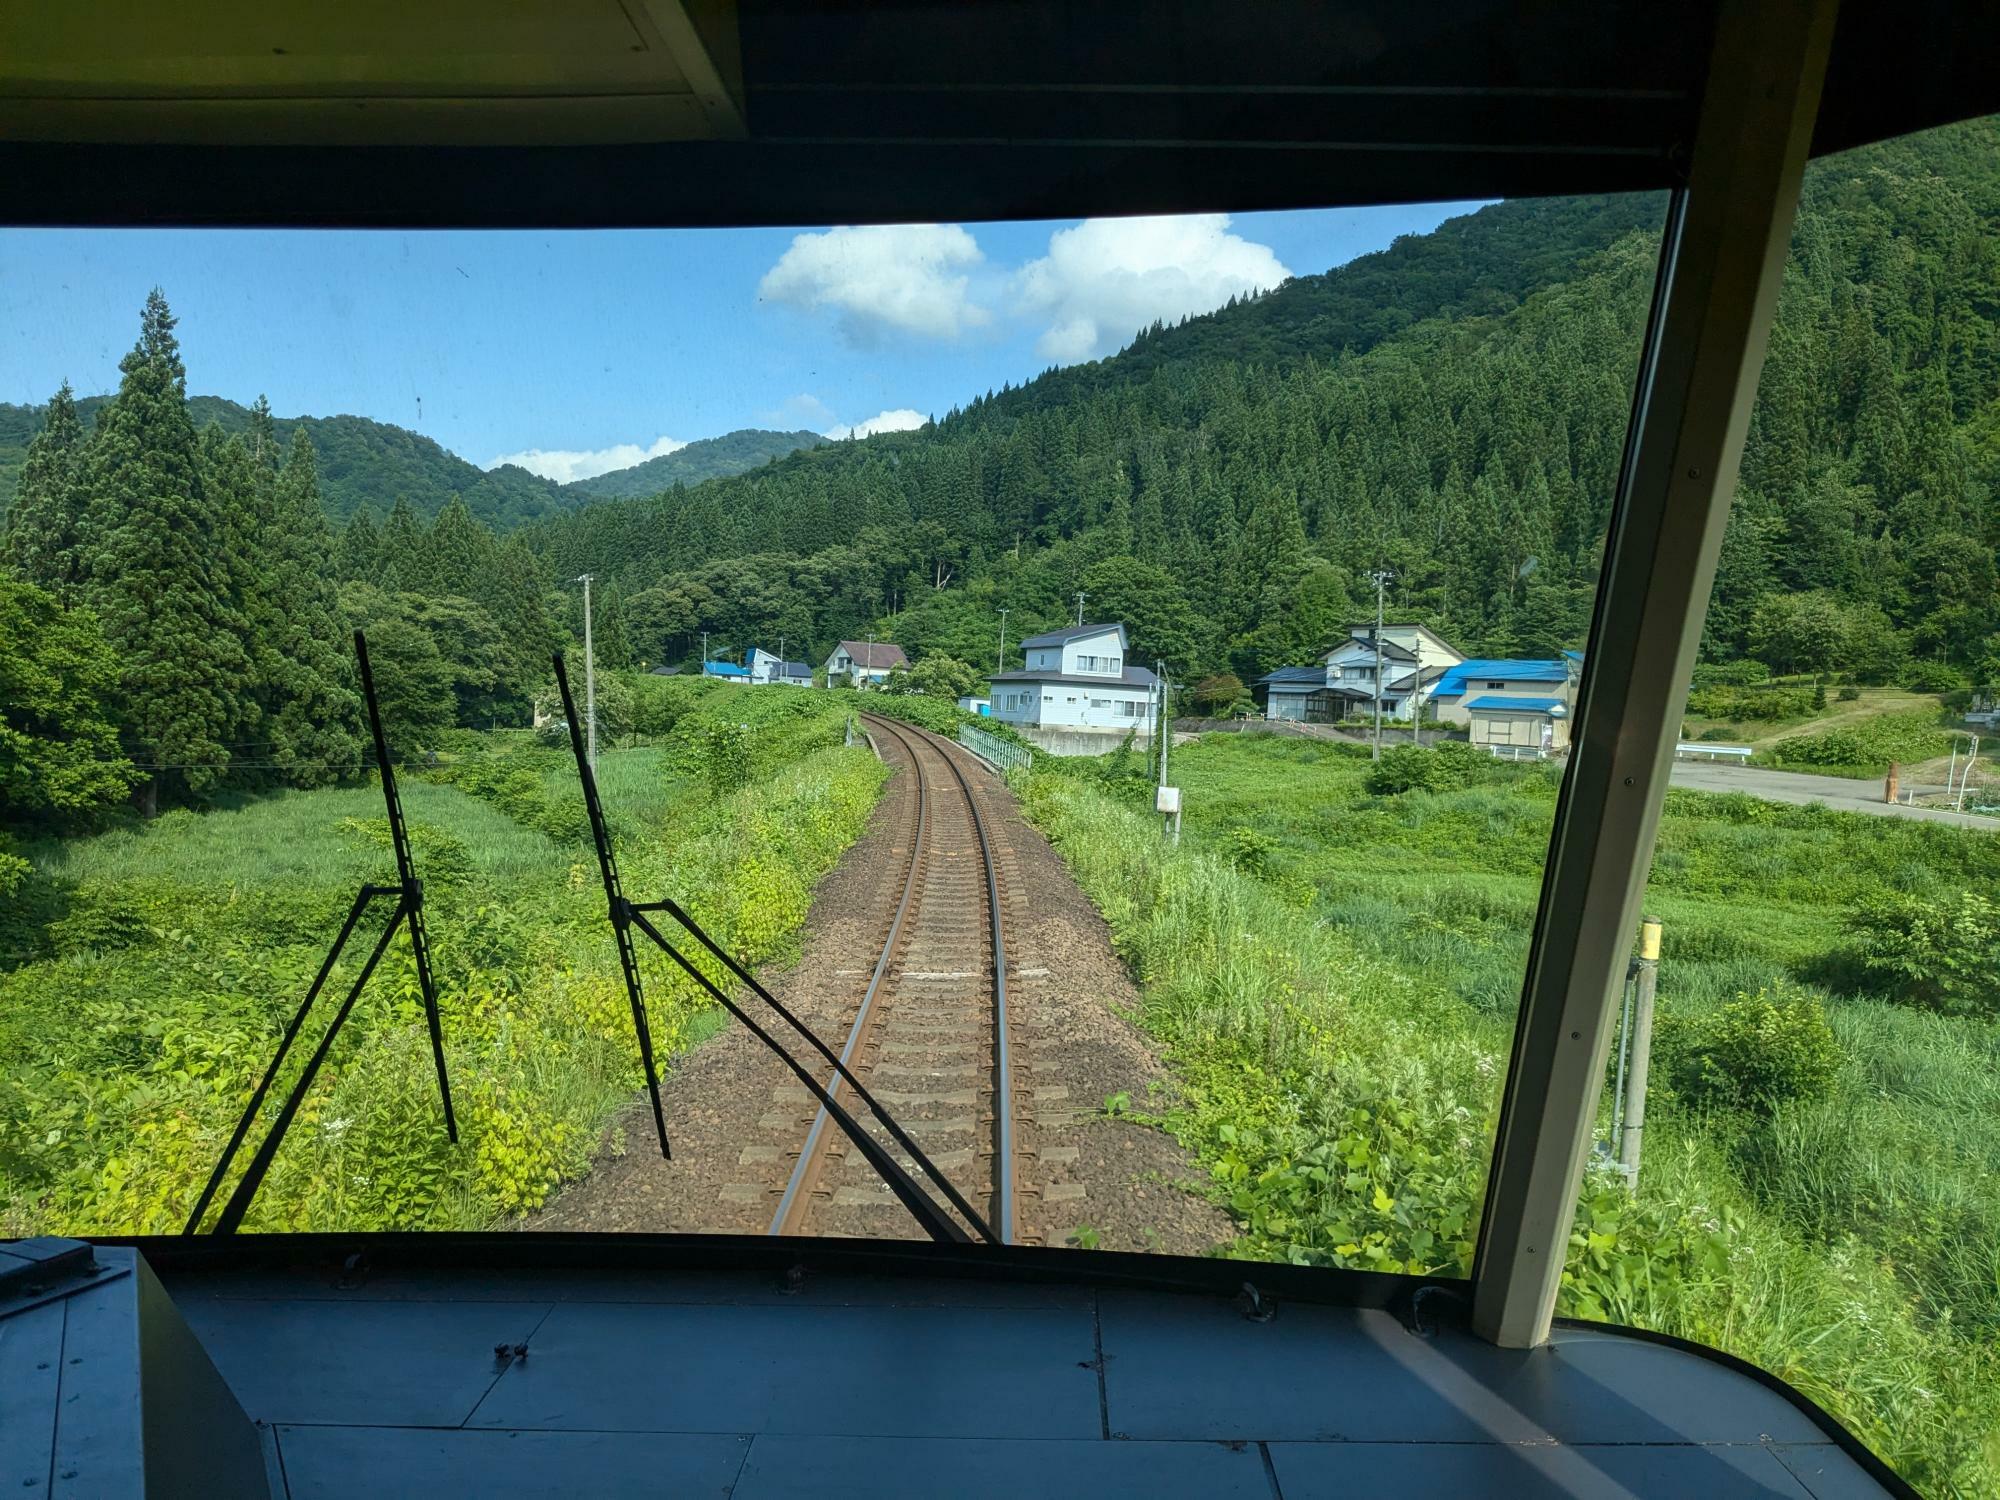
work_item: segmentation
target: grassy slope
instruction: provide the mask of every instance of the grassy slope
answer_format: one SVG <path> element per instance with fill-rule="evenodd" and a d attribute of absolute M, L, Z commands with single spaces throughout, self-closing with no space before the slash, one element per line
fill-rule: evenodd
<path fill-rule="evenodd" d="M 1472 1231 L 1456 1217 L 1478 1195 L 1553 809 L 1553 781 L 1525 769 L 1495 785 L 1377 798 L 1362 790 L 1367 761 L 1309 742 L 1215 736 L 1176 760 L 1189 805 L 1185 851 L 1162 861 L 1147 819 L 1068 776 L 1042 776 L 1030 803 L 1107 914 L 1148 990 L 1148 1023 L 1173 1046 L 1196 1103 L 1175 1126 L 1201 1150 L 1247 1229 L 1245 1254 L 1448 1270 Z M 1758 1361 L 1824 1401 L 1925 1488 L 1988 1494 L 2000 1479 L 2000 1372 L 1991 1359 L 2000 1301 L 2000 1030 L 1835 997 L 1829 1009 L 1848 1061 L 1828 1097 L 1784 1108 L 1766 1128 L 1659 1107 L 1651 1122 L 1647 1176 L 1636 1206 L 1607 1184 L 1588 1189 L 1564 1300 L 1570 1309 L 1700 1337 Z M 1677 791 L 1671 797 L 1648 901 L 1666 924 L 1662 1025 L 1805 971 L 1838 944 L 1843 904 L 1880 882 L 1917 890 L 1990 883 L 2000 872 L 2000 846 L 1984 835 Z M 1313 1141 L 1339 1140 L 1335 1177 L 1314 1182 Z M 1348 1124 L 1356 1108 L 1411 1120 L 1398 1131 Z M 1418 1243 L 1415 1230 L 1443 1215 L 1454 1232 Z M 1211 893 L 1190 907 L 1181 883 Z"/>
<path fill-rule="evenodd" d="M 359 788 L 282 794 L 31 850 L 38 870 L 27 900 L 0 929 L 0 1231 L 175 1231 L 360 879 L 387 873 L 376 794 Z M 444 1143 L 412 972 L 399 940 L 351 1021 L 260 1196 L 249 1228 L 478 1227 L 541 1202 L 559 1181 L 584 1171 L 605 1122 L 638 1084 L 631 1026 L 586 844 L 548 838 L 456 788 L 409 780 L 405 792 L 428 909 L 463 1144 L 454 1152 Z M 839 715 L 814 705 L 757 735 L 759 753 L 716 765 L 691 714 L 686 743 L 604 755 L 606 808 L 625 835 L 620 859 L 632 888 L 676 893 L 730 949 L 756 963 L 784 955 L 804 917 L 811 885 L 862 829 L 883 775 L 872 757 L 839 747 Z M 654 973 L 647 994 L 656 1039 L 667 1056 L 707 1030 L 706 1004 L 684 977 Z M 516 743 L 507 753 L 535 772 L 558 805 L 579 795 L 565 757 Z"/>

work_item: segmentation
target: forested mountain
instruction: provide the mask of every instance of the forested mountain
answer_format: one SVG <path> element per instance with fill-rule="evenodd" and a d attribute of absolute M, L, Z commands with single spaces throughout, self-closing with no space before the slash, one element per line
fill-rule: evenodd
<path fill-rule="evenodd" d="M 1190 669 L 1256 672 L 1304 659 L 1373 600 L 1364 572 L 1393 569 L 1391 604 L 1479 654 L 1544 653 L 1583 643 L 1620 456 L 1665 203 L 1648 198 L 1502 203 L 1343 268 L 1141 338 L 1126 353 L 976 401 L 927 430 L 816 449 L 738 478 L 548 519 L 524 533 L 554 577 L 589 570 L 621 584 L 639 652 L 672 656 L 700 629 L 725 642 L 776 637 L 825 643 L 872 627 L 907 646 L 991 661 L 1003 606 L 1014 634 L 1067 617 L 1080 589 L 1092 615 L 1132 621 L 1138 650 Z M 1712 660 L 1753 652 L 1776 668 L 1894 674 L 1912 656 L 1984 679 L 2000 674 L 1993 490 L 2000 473 L 2000 127 L 1986 119 L 1816 163 L 1807 184 L 1705 647 Z"/>
<path fill-rule="evenodd" d="M 384 514 L 402 497 L 424 519 L 435 517 L 455 495 L 462 498 L 470 511 L 497 531 L 508 531 L 531 520 L 556 515 L 602 496 L 642 495 L 756 468 L 776 457 L 826 441 L 814 432 L 781 433 L 747 429 L 704 440 L 627 469 L 564 485 L 508 464 L 485 472 L 415 431 L 357 416 L 273 418 L 278 441 L 289 445 L 295 430 L 306 430 L 318 455 L 322 493 L 329 521 L 342 526 L 365 504 Z M 28 444 L 43 425 L 46 407 L 0 403 L 0 515 L 11 504 Z M 194 396 L 186 404 L 197 428 L 216 423 L 227 436 L 250 431 L 252 409 L 218 396 Z M 109 398 L 95 395 L 74 402 L 80 418 L 88 429 Z"/>
<path fill-rule="evenodd" d="M 563 485 L 565 497 L 622 498 L 649 496 L 679 485 L 694 485 L 712 479 L 743 473 L 801 449 L 819 446 L 828 440 L 821 434 L 808 430 L 783 432 L 744 428 L 715 438 L 693 441 L 682 448 L 626 468 Z"/>
<path fill-rule="evenodd" d="M 1165 657 L 1179 675 L 1304 663 L 1374 605 L 1371 572 L 1390 569 L 1389 605 L 1477 655 L 1547 654 L 1585 640 L 1658 253 L 1659 198 L 1498 204 L 1373 257 L 1140 338 L 1122 355 L 981 398 L 920 430 L 811 447 L 726 478 L 570 508 L 574 494 L 514 470 L 485 475 L 414 434 L 353 418 L 293 420 L 186 394 L 172 315 L 156 292 L 112 401 L 56 400 L 25 454 L 4 535 L 1 613 L 40 656 L 21 671 L 48 706 L 0 705 L 18 742 L 60 751 L 38 782 L 49 806 L 105 763 L 56 764 L 115 731 L 136 774 L 181 795 L 264 778 L 309 785 L 349 773 L 361 756 L 340 633 L 364 623 L 396 689 L 389 708 L 399 745 L 422 747 L 448 727 L 522 720 L 554 645 L 578 629 L 576 574 L 597 575 L 599 661 L 607 667 L 680 659 L 703 631 L 721 657 L 783 638 L 793 656 L 866 634 L 985 667 L 997 659 L 1003 609 L 1012 639 L 1085 612 L 1129 623 L 1137 659 Z M 2000 122 L 1987 119 L 1820 161 L 1809 171 L 1704 643 L 1707 658 L 1884 680 L 2000 681 Z M 23 408 L 0 408 L 0 446 L 26 435 Z M 87 732 L 60 693 L 104 700 Z M 758 456 L 755 437 L 708 456 L 718 462 Z"/>

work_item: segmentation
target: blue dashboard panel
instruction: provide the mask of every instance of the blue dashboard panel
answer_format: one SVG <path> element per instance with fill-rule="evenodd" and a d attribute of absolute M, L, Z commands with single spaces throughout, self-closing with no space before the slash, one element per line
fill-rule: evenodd
<path fill-rule="evenodd" d="M 273 1496 L 512 1500 L 533 1496 L 896 1497 L 1143 1494 L 1152 1499 L 1400 1495 L 1701 1497 L 1705 1500 L 1856 1500 L 1895 1492 L 1825 1418 L 1769 1380 L 1700 1351 L 1618 1331 L 1565 1325 L 1537 1351 L 1500 1351 L 1454 1324 L 1450 1288 L 1425 1296 L 1421 1332 L 1410 1308 L 1320 1301 L 1302 1279 L 1275 1300 L 1224 1274 L 1180 1291 L 1104 1256 L 1022 1264 L 981 1276 L 861 1250 L 720 1271 L 716 1261 L 644 1264 L 635 1247 L 576 1246 L 572 1265 L 496 1236 L 456 1268 L 429 1246 L 379 1245 L 380 1256 L 292 1262 L 270 1245 L 211 1251 L 160 1245 L 162 1286 L 267 1447 Z M 60 1336 L 59 1309 L 0 1310 L 0 1450 L 17 1482 L 44 1474 L 55 1418 L 46 1361 Z"/>

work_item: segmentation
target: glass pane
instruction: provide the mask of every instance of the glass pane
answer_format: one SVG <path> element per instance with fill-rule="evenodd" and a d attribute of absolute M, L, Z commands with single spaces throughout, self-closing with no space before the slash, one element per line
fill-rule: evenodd
<path fill-rule="evenodd" d="M 1629 1019 L 1613 1057 L 1560 1310 L 1704 1339 L 1781 1375 L 1828 1408 L 1927 1494 L 2000 1490 L 2000 1052 L 1992 896 L 2000 866 L 1991 715 L 2000 668 L 1993 518 L 1995 396 L 2000 394 L 1994 171 L 2000 127 L 1986 119 L 1871 146 L 1810 167 L 1646 897 L 1663 930 L 1658 965 L 1636 964 L 1632 994 L 1657 992 L 1652 1028 Z M 1633 1184 L 1620 1079 L 1637 1050 L 1648 1053 L 1643 1146 Z"/>
<path fill-rule="evenodd" d="M 177 1230 L 187 1218 L 362 881 L 395 882 L 392 839 L 346 635 L 365 629 L 420 879 L 459 1142 L 447 1141 L 420 973 L 400 931 L 309 1089 L 244 1222 L 255 1229 L 524 1228 L 914 1235 L 923 1232 L 802 1085 L 643 933 L 636 934 L 673 1161 L 662 1160 L 572 748 L 592 756 L 629 897 L 681 901 L 709 936 L 853 1058 L 855 1070 L 957 1194 L 960 1222 L 1031 1242 L 1457 1275 L 1467 1269 L 1655 267 L 1664 200 L 1650 196 L 1171 220 L 648 234 L 16 233 L 0 237 L 0 378 L 9 686 L 5 956 L 0 986 L 0 1229 Z M 395 908 L 374 903 L 261 1108 L 272 1119 Z M 1009 1044 L 1002 1090 L 989 889 L 1000 892 Z M 765 1014 L 692 934 L 653 917 L 699 972 Z M 225 1176 L 208 1221 L 236 1191 L 261 1125 Z M 566 651 L 574 713 L 552 682 L 552 650 Z"/>

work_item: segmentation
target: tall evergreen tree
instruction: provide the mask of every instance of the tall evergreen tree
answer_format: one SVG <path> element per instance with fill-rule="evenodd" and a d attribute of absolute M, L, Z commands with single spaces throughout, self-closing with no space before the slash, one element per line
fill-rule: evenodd
<path fill-rule="evenodd" d="M 168 304 L 157 288 L 146 299 L 139 342 L 121 362 L 120 390 L 99 416 L 88 472 L 98 536 L 89 560 L 90 596 L 119 660 L 120 681 L 136 763 L 156 777 L 148 786 L 149 806 L 159 786 L 200 794 L 214 786 L 228 770 L 230 728 L 244 720 L 252 665 L 242 642 L 247 630 L 231 596 L 227 559 L 217 553 L 230 534 L 229 518 L 218 514 L 204 483 L 196 435 L 186 407 L 185 376 Z"/>
<path fill-rule="evenodd" d="M 86 440 L 67 380 L 50 400 L 43 429 L 30 443 L 0 550 L 8 566 L 22 578 L 47 590 L 64 610 L 82 602 L 89 559 L 88 489 L 84 481 Z"/>
<path fill-rule="evenodd" d="M 333 542 L 325 519 L 313 443 L 303 424 L 294 430 L 292 447 L 276 486 L 274 527 L 268 554 L 271 589 L 281 605 L 275 631 L 265 643 L 266 681 L 272 691 L 266 721 L 273 757 L 291 785 L 313 787 L 352 777 L 360 766 L 363 741 L 361 703 L 333 577 Z"/>

